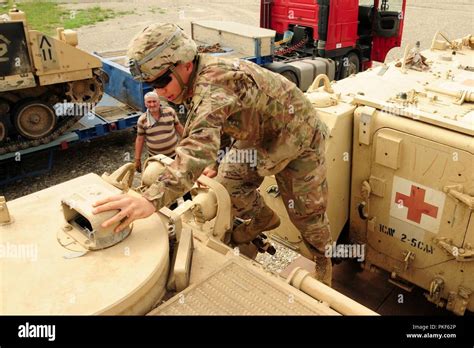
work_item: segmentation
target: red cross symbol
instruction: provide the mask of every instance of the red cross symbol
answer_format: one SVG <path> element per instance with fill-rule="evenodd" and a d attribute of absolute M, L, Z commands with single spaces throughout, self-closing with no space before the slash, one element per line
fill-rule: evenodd
<path fill-rule="evenodd" d="M 403 202 L 403 206 L 408 208 L 407 219 L 415 222 L 420 224 L 422 214 L 425 214 L 436 219 L 438 211 L 438 207 L 429 204 L 424 201 L 426 190 L 412 185 L 411 188 L 411 195 L 407 196 L 401 193 L 397 192 L 395 198 L 395 202 L 398 203 Z"/>

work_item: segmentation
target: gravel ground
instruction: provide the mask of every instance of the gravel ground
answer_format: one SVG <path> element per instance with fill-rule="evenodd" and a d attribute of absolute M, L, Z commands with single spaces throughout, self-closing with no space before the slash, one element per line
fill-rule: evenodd
<path fill-rule="evenodd" d="M 301 255 L 275 241 L 270 239 L 270 244 L 273 245 L 276 250 L 276 252 L 273 256 L 268 253 L 257 253 L 256 261 L 263 265 L 266 270 L 279 274 L 291 263 L 297 258 Z"/>
<path fill-rule="evenodd" d="M 216 0 L 200 2 L 185 0 L 174 1 L 162 0 L 135 0 L 137 1 L 120 2 L 116 1 L 108 2 L 100 2 L 102 7 L 112 8 L 118 11 L 136 11 L 133 15 L 115 18 L 106 22 L 77 29 L 80 40 L 80 47 L 89 51 L 104 51 L 122 49 L 126 48 L 133 37 L 147 25 L 157 22 L 172 22 L 177 24 L 190 34 L 191 22 L 199 20 L 219 20 L 236 21 L 244 24 L 259 25 L 259 0 Z M 67 4 L 71 10 L 95 5 L 86 3 L 87 4 Z"/>
<path fill-rule="evenodd" d="M 92 172 L 100 175 L 107 171 L 110 173 L 122 165 L 126 163 L 128 158 L 133 159 L 135 133 L 131 130 L 126 130 L 113 134 L 106 138 L 93 140 L 89 142 L 81 143 L 66 150 L 59 150 L 54 153 L 54 164 L 52 170 L 47 174 L 34 177 L 28 177 L 0 188 L 0 196 L 5 196 L 8 201 L 40 190 L 60 183 Z M 39 169 L 47 163 L 47 159 L 44 154 L 36 155 L 37 158 L 23 157 L 20 163 L 11 162 L 3 163 L 11 173 L 14 167 L 21 165 Z"/>

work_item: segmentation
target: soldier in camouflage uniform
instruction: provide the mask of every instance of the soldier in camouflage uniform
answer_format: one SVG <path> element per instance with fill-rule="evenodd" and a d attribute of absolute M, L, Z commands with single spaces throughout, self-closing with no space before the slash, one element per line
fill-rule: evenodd
<path fill-rule="evenodd" d="M 117 196 L 97 203 L 97 212 L 110 209 L 122 209 L 119 213 L 105 224 L 111 224 L 120 219 L 128 217 L 118 228 L 123 228 L 135 219 L 151 215 L 150 202 L 156 211 L 186 193 L 207 167 L 215 163 L 221 143 L 221 136 L 228 135 L 236 141 L 219 166 L 217 180 L 225 186 L 231 196 L 234 216 L 244 219 L 250 219 L 250 223 L 240 225 L 231 233 L 235 244 L 249 243 L 261 232 L 275 228 L 280 224 L 279 218 L 264 202 L 257 190 L 266 175 L 275 175 L 285 205 L 291 219 L 314 254 L 316 265 L 316 278 L 330 285 L 331 281 L 331 260 L 325 257 L 325 246 L 332 243 L 326 214 L 327 198 L 326 165 L 324 157 L 326 130 L 308 99 L 292 82 L 251 62 L 237 59 L 226 59 L 197 54 L 196 44 L 175 24 L 155 24 L 147 27 L 132 40 L 128 53 L 131 73 L 137 80 L 146 81 L 153 85 L 157 93 L 172 102 L 185 104 L 189 111 L 182 141 L 176 147 L 176 159 L 165 171 L 143 194 L 145 202 Z M 250 151 L 257 153 L 256 167 L 249 163 L 230 161 L 237 151 Z"/>

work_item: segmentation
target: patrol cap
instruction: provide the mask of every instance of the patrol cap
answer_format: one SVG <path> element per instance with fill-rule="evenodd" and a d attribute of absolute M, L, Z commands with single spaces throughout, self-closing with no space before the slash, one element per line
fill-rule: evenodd
<path fill-rule="evenodd" d="M 141 81 L 148 80 L 158 75 L 172 65 L 179 63 L 192 61 L 195 57 L 197 53 L 197 45 L 180 27 L 175 24 L 169 23 L 156 23 L 146 27 L 131 40 L 127 53 L 130 71 L 134 79 Z"/>

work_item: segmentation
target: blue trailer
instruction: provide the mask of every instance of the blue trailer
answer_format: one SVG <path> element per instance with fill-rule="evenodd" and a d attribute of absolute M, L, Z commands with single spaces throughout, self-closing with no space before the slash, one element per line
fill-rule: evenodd
<path fill-rule="evenodd" d="M 68 131 L 49 143 L 10 152 L 0 155 L 0 187 L 25 177 L 40 175 L 48 172 L 52 169 L 54 162 L 54 153 L 75 145 L 108 135 L 115 132 L 135 127 L 139 117 L 145 110 L 143 96 L 152 89 L 149 85 L 134 81 L 124 63 L 126 57 L 119 52 L 109 52 L 107 53 L 94 53 L 101 59 L 103 64 L 102 69 L 108 74 L 108 80 L 105 86 L 105 93 L 101 100 L 94 109 L 88 112 Z M 10 173 L 9 168 L 13 167 L 13 162 L 27 162 L 40 154 L 47 157 L 46 163 L 37 169 Z"/>

